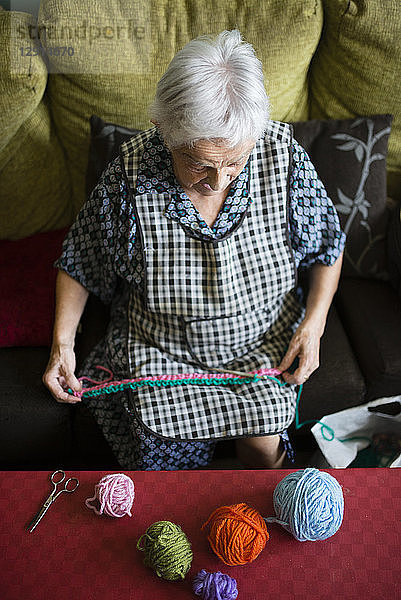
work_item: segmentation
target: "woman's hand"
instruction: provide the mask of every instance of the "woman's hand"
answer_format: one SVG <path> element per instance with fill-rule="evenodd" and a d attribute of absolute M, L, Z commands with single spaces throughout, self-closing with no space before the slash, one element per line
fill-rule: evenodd
<path fill-rule="evenodd" d="M 45 372 L 43 376 L 42 381 L 49 390 L 54 398 L 59 402 L 64 402 L 74 404 L 81 401 L 79 398 L 67 392 L 66 389 L 70 388 L 74 391 L 82 391 L 82 385 L 74 374 L 76 363 L 75 354 L 73 348 L 69 345 L 64 346 L 58 345 L 52 347 L 50 358 Z"/>
<path fill-rule="evenodd" d="M 327 316 L 332 300 L 337 288 L 342 265 L 343 253 L 341 253 L 334 264 L 330 266 L 317 263 L 310 270 L 309 290 L 306 303 L 305 317 L 292 338 L 287 351 L 278 368 L 282 373 L 283 379 L 290 384 L 302 385 L 319 366 L 319 359 L 320 339 L 324 332 Z M 293 374 L 287 372 L 296 358 L 300 359 L 299 364 Z"/>
<path fill-rule="evenodd" d="M 299 385 L 304 383 L 319 366 L 319 354 L 321 333 L 322 329 L 316 325 L 304 320 L 298 328 L 292 338 L 287 351 L 278 368 L 282 372 L 282 376 L 286 383 Z M 291 375 L 288 371 L 296 358 L 300 361 L 295 371 Z"/>
<path fill-rule="evenodd" d="M 88 292 L 85 288 L 66 273 L 60 270 L 56 282 L 56 300 L 55 323 L 53 333 L 53 342 L 48 364 L 42 380 L 53 396 L 58 402 L 77 403 L 81 399 L 65 391 L 69 388 L 75 391 L 81 391 L 81 384 L 74 375 L 76 360 L 74 351 L 75 333 L 88 297 Z"/>

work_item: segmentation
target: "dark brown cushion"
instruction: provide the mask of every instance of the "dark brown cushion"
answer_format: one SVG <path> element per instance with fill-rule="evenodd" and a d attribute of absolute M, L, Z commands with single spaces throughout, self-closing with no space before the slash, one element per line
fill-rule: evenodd
<path fill-rule="evenodd" d="M 90 119 L 90 130 L 91 135 L 89 151 L 88 164 L 86 176 L 86 193 L 88 197 L 92 190 L 96 185 L 103 171 L 109 162 L 117 157 L 119 146 L 125 141 L 140 131 L 139 130 L 131 129 L 115 124 L 103 121 L 99 116 L 92 115 Z"/>
<path fill-rule="evenodd" d="M 42 383 L 42 378 L 49 356 L 49 348 L 45 347 L 36 348 L 0 348 L 0 466 L 4 469 L 45 469 L 58 468 L 68 462 L 72 447 L 71 416 L 72 409 L 70 405 L 57 403 Z"/>
<path fill-rule="evenodd" d="M 386 181 L 386 162 L 388 142 L 392 119 L 392 115 L 376 115 L 343 120 L 316 120 L 294 123 L 294 137 L 307 151 L 338 212 L 342 228 L 347 235 L 343 272 L 345 276 L 383 279 L 387 275 L 386 246 L 385 238 L 388 220 Z"/>
<path fill-rule="evenodd" d="M 321 341 L 320 356 L 320 368 L 312 374 L 308 381 L 304 384 L 299 406 L 299 418 L 300 422 L 312 419 L 318 420 L 325 415 L 364 403 L 366 390 L 364 380 L 337 312 L 335 306 L 331 306 L 324 334 Z M 307 425 L 304 429 L 310 429 L 311 425 Z"/>
<path fill-rule="evenodd" d="M 350 278 L 341 281 L 336 301 L 338 310 L 348 334 L 354 351 L 367 384 L 367 401 L 383 397 L 389 397 L 401 394 L 401 301 L 397 294 L 390 284 L 383 282 L 355 279 Z"/>
<path fill-rule="evenodd" d="M 398 293 L 398 294 L 401 299 L 401 209 L 398 205 L 392 211 L 387 239 L 388 263 L 390 281 L 393 287 Z"/>
<path fill-rule="evenodd" d="M 299 419 L 301 423 L 310 419 L 319 419 L 325 415 L 361 404 L 365 401 L 365 383 L 346 334 L 339 318 L 336 309 L 333 305 L 330 309 L 320 347 L 320 367 L 310 377 L 304 385 L 299 405 Z M 310 429 L 310 424 L 304 429 Z"/>

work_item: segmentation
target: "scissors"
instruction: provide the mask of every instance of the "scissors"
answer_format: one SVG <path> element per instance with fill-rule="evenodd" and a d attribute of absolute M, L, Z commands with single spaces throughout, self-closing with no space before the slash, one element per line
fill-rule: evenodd
<path fill-rule="evenodd" d="M 50 475 L 50 479 L 53 484 L 53 490 L 42 506 L 40 510 L 28 526 L 29 532 L 33 532 L 36 527 L 46 513 L 49 508 L 61 493 L 66 492 L 71 493 L 75 491 L 79 485 L 79 480 L 74 477 L 67 479 L 62 487 L 58 491 L 58 486 L 64 481 L 66 476 L 64 470 L 57 470 Z M 71 481 L 72 485 L 69 485 Z"/>

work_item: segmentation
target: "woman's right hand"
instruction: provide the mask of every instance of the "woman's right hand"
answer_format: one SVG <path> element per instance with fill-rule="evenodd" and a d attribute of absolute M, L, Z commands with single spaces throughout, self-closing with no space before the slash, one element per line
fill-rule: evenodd
<path fill-rule="evenodd" d="M 74 373 L 76 365 L 76 360 L 74 351 L 71 346 L 66 346 L 58 345 L 52 347 L 49 361 L 44 374 L 42 380 L 53 396 L 58 402 L 74 404 L 81 401 L 80 398 L 66 391 L 69 388 L 77 392 L 82 390 L 82 385 L 76 377 Z"/>
<path fill-rule="evenodd" d="M 82 386 L 75 376 L 76 360 L 74 350 L 75 335 L 79 321 L 82 315 L 89 293 L 80 283 L 63 271 L 59 270 L 56 282 L 56 302 L 55 321 L 53 335 L 53 342 L 47 367 L 42 380 L 55 399 L 59 402 L 75 404 L 81 399 L 66 391 L 69 387 L 72 391 L 81 391 Z"/>

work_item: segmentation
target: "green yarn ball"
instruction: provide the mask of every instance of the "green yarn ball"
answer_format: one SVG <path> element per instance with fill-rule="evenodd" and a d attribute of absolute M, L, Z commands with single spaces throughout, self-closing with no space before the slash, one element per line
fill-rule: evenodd
<path fill-rule="evenodd" d="M 145 553 L 144 564 L 152 568 L 158 576 L 171 581 L 184 579 L 190 568 L 193 556 L 190 543 L 185 534 L 179 526 L 169 521 L 159 521 L 152 524 L 141 537 L 138 541 L 137 548 Z"/>

